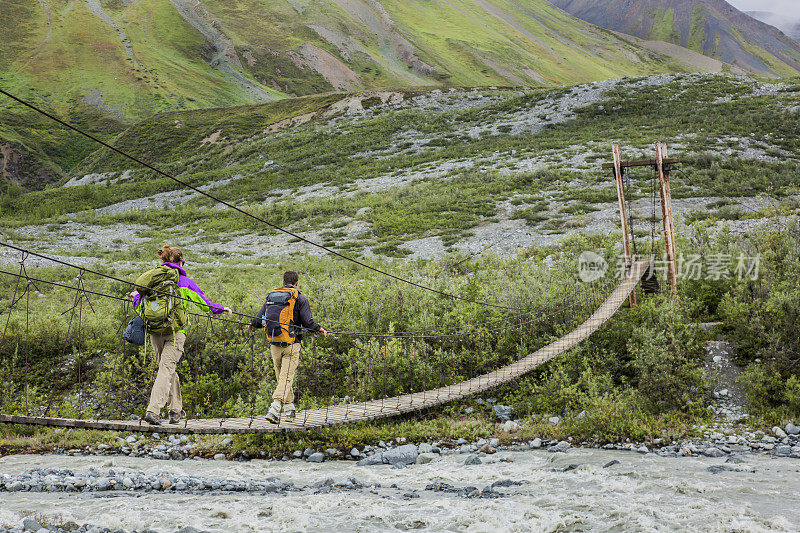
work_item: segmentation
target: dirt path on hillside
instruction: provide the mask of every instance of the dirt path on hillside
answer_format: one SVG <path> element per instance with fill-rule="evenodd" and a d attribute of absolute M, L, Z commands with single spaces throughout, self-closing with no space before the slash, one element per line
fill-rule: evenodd
<path fill-rule="evenodd" d="M 732 423 L 740 421 L 747 416 L 747 403 L 744 391 L 737 381 L 742 371 L 733 361 L 734 351 L 732 344 L 725 341 L 709 341 L 706 347 L 705 363 L 706 373 L 711 383 L 713 400 L 712 407 L 716 413 L 726 421 Z"/>

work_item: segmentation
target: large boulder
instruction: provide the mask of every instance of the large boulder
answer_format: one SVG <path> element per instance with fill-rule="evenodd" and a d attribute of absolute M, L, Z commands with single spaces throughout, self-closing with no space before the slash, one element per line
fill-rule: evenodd
<path fill-rule="evenodd" d="M 359 466 L 371 466 L 376 465 L 383 464 L 383 453 L 377 453 L 360 460 L 356 464 Z"/>
<path fill-rule="evenodd" d="M 566 453 L 571 447 L 570 443 L 566 441 L 561 441 L 554 445 L 549 447 L 547 451 L 554 452 L 559 452 Z"/>
<path fill-rule="evenodd" d="M 420 453 L 416 461 L 417 464 L 426 464 L 430 463 L 439 458 L 440 457 L 436 454 L 428 452 Z"/>
<path fill-rule="evenodd" d="M 716 447 L 711 447 L 707 448 L 702 452 L 704 456 L 716 458 L 723 457 L 726 455 L 723 451 Z"/>
<path fill-rule="evenodd" d="M 418 456 L 418 450 L 416 445 L 411 444 L 407 444 L 398 447 L 390 449 L 382 453 L 384 463 L 395 465 L 399 464 L 408 465 L 415 464 Z"/>

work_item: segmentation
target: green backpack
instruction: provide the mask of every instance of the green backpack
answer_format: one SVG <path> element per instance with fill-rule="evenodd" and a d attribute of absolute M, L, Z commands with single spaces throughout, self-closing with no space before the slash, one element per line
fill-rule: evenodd
<path fill-rule="evenodd" d="M 145 328 L 148 333 L 160 335 L 171 334 L 182 328 L 180 312 L 183 308 L 180 301 L 177 297 L 179 293 L 178 288 L 179 275 L 176 269 L 166 266 L 161 266 L 144 273 L 138 277 L 135 283 L 141 296 L 141 300 L 139 304 L 139 313 L 145 324 Z"/>

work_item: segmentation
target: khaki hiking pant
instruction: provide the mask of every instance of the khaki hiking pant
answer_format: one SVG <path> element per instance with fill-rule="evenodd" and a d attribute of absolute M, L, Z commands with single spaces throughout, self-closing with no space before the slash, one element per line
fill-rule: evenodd
<path fill-rule="evenodd" d="M 149 403 L 147 410 L 156 414 L 160 414 L 162 408 L 169 402 L 169 410 L 180 412 L 182 408 L 182 398 L 180 390 L 180 382 L 177 370 L 177 365 L 183 354 L 186 337 L 185 333 L 180 332 L 175 334 L 163 335 L 152 334 L 150 338 L 158 363 L 158 372 L 153 386 Z"/>
<path fill-rule="evenodd" d="M 301 348 L 301 344 L 298 342 L 285 347 L 270 344 L 270 348 L 277 384 L 276 390 L 273 395 L 273 400 L 285 404 L 294 403 L 293 383 L 298 366 Z"/>

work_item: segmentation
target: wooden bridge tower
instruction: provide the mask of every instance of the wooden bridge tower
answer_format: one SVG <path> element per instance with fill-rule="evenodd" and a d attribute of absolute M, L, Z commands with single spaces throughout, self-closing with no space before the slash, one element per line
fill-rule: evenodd
<path fill-rule="evenodd" d="M 626 269 L 630 268 L 635 259 L 631 247 L 629 221 L 626 205 L 624 174 L 625 170 L 634 167 L 648 167 L 653 168 L 658 180 L 661 203 L 662 219 L 668 282 L 673 296 L 677 295 L 677 265 L 672 208 L 671 204 L 670 175 L 671 166 L 679 162 L 676 158 L 667 158 L 667 147 L 665 143 L 655 142 L 656 157 L 652 159 L 632 160 L 622 160 L 619 145 L 612 145 L 613 162 L 601 165 L 605 169 L 613 169 L 616 183 L 623 240 L 623 251 L 625 255 Z M 636 306 L 636 295 L 632 292 L 629 299 L 631 306 Z"/>

